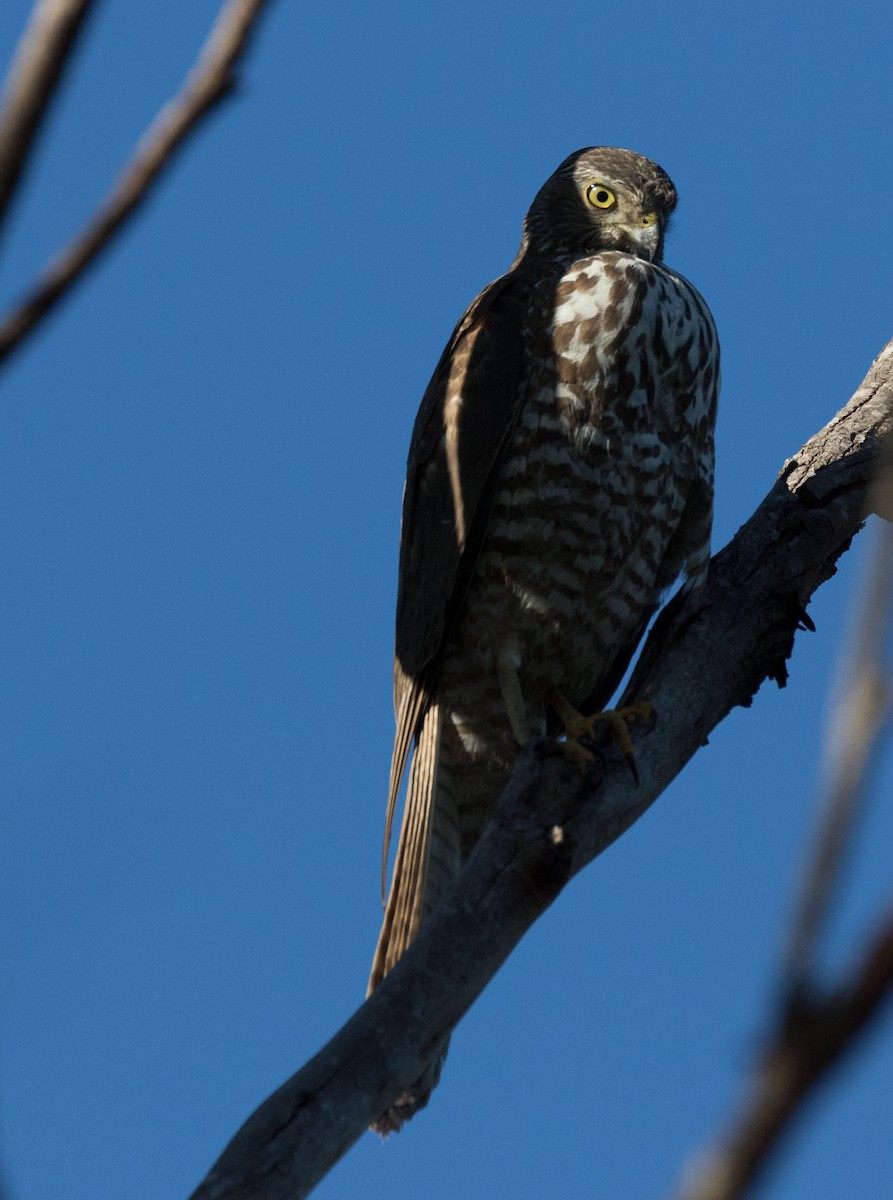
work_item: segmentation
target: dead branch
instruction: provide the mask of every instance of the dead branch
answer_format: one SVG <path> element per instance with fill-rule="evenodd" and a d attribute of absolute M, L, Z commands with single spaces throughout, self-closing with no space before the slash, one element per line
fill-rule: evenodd
<path fill-rule="evenodd" d="M 79 278 L 143 202 L 188 135 L 234 87 L 236 67 L 247 49 L 250 36 L 268 0 L 228 0 L 178 95 L 163 107 L 142 138 L 113 188 L 81 233 L 57 256 L 31 290 L 0 325 L 0 362 L 4 362 Z"/>
<path fill-rule="evenodd" d="M 449 895 L 392 973 L 318 1055 L 274 1093 L 242 1126 L 191 1200 L 289 1200 L 306 1195 L 374 1119 L 419 1076 L 431 1053 L 472 1004 L 527 929 L 573 876 L 619 836 L 650 806 L 733 706 L 748 705 L 766 677 L 783 683 L 795 633 L 814 590 L 830 576 L 864 518 L 869 482 L 880 442 L 893 424 L 893 341 L 880 356 L 850 403 L 791 460 L 755 514 L 713 562 L 703 589 L 668 606 L 649 639 L 623 702 L 651 699 L 658 717 L 637 739 L 638 787 L 617 751 L 604 748 L 587 780 L 547 743 L 523 752 L 493 817 Z"/>

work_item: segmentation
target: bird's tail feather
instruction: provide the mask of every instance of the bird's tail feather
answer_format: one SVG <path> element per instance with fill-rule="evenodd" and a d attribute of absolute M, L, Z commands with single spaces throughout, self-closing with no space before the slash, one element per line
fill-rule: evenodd
<path fill-rule="evenodd" d="M 442 715 L 439 704 L 433 703 L 426 712 L 410 767 L 406 800 L 390 891 L 370 977 L 368 992 L 372 991 L 403 954 L 417 933 L 422 921 L 439 903 L 460 868 L 459 829 L 449 767 L 442 753 Z"/>
<path fill-rule="evenodd" d="M 426 712 L 410 767 L 406 801 L 391 886 L 382 927 L 375 953 L 368 988 L 370 993 L 394 966 L 415 937 L 421 924 L 440 902 L 459 870 L 460 862 L 459 826 L 447 754 L 443 754 L 442 713 L 439 705 L 433 702 Z M 392 1132 L 426 1103 L 439 1077 L 449 1041 L 445 1041 L 421 1077 L 372 1127 L 383 1133 Z"/>

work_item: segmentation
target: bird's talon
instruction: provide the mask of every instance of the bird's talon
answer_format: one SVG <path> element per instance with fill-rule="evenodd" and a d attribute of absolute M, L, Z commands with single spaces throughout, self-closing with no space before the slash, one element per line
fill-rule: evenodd
<path fill-rule="evenodd" d="M 609 710 L 586 717 L 575 710 L 560 693 L 556 692 L 550 698 L 550 702 L 565 725 L 566 741 L 562 744 L 565 755 L 577 764 L 584 774 L 593 758 L 593 754 L 581 744 L 581 737 L 594 738 L 596 725 L 603 722 L 608 726 L 612 740 L 617 744 L 623 755 L 634 781 L 638 786 L 639 776 L 629 726 L 638 721 L 647 721 L 653 713 L 653 706 L 647 701 L 616 710 Z"/>

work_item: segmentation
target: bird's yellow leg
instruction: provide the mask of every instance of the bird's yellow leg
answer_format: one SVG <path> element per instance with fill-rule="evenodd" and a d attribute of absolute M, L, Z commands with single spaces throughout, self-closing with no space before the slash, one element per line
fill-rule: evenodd
<path fill-rule="evenodd" d="M 616 710 L 609 710 L 586 717 L 581 713 L 555 688 L 549 695 L 549 702 L 564 725 L 567 739 L 563 745 L 566 754 L 585 772 L 594 755 L 581 744 L 580 739 L 585 736 L 593 737 L 596 724 L 601 722 L 607 725 L 614 740 L 621 750 L 637 782 L 638 778 L 629 726 L 639 720 L 647 720 L 653 710 L 649 701 Z"/>

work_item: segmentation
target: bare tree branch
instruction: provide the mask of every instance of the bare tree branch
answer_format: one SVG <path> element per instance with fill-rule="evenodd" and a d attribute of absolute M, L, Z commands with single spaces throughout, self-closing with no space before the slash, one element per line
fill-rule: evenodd
<path fill-rule="evenodd" d="M 190 132 L 234 88 L 235 70 L 248 45 L 250 36 L 268 0 L 227 0 L 180 93 L 162 109 L 142 138 L 114 187 L 87 226 L 49 266 L 40 280 L 0 325 L 0 362 L 4 361 L 77 280 L 150 193 L 154 184 Z"/>
<path fill-rule="evenodd" d="M 38 0 L 18 47 L 5 84 L 0 115 L 0 222 L 1 226 L 36 140 L 42 119 L 45 115 L 93 0 Z"/>
<path fill-rule="evenodd" d="M 573 876 L 619 836 L 648 808 L 733 706 L 748 705 L 764 678 L 784 682 L 795 631 L 814 590 L 835 572 L 835 563 L 861 524 L 878 445 L 893 423 L 893 342 L 884 351 L 849 404 L 790 461 L 756 513 L 712 563 L 704 588 L 671 604 L 655 626 L 623 701 L 651 700 L 657 717 L 635 740 L 640 783 L 636 785 L 618 751 L 605 747 L 586 779 L 547 743 L 523 751 L 494 816 L 449 894 L 398 965 L 337 1035 L 246 1121 L 191 1200 L 291 1200 L 306 1195 L 357 1138 L 420 1075 L 431 1054 L 467 1010 L 525 932 Z"/>

